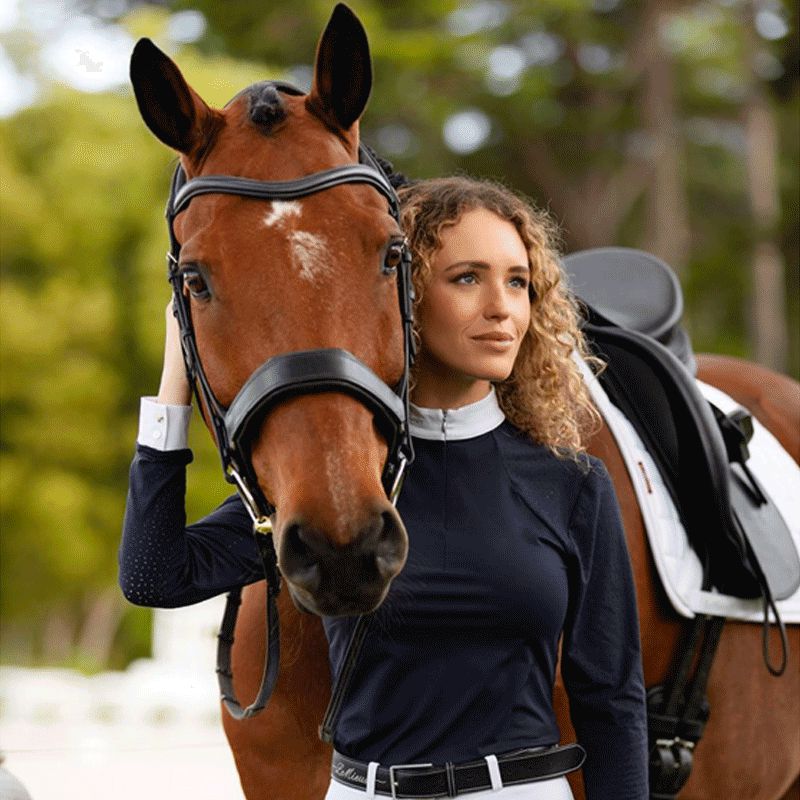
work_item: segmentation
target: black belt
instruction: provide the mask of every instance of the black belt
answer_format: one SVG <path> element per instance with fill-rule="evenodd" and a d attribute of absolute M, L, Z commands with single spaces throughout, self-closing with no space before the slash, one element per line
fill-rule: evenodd
<path fill-rule="evenodd" d="M 485 759 L 460 764 L 430 765 L 399 765 L 377 768 L 375 787 L 376 794 L 396 798 L 421 798 L 450 797 L 492 788 L 489 768 Z M 504 786 L 537 781 L 561 776 L 579 768 L 585 759 L 585 751 L 578 743 L 563 746 L 520 750 L 497 756 L 499 771 Z M 334 752 L 331 773 L 334 780 L 345 785 L 366 790 L 368 765 Z"/>

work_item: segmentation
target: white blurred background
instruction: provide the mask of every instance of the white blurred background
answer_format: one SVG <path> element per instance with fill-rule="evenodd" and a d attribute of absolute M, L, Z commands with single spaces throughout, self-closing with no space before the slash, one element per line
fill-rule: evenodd
<path fill-rule="evenodd" d="M 215 637 L 224 605 L 223 596 L 188 608 L 154 611 L 153 658 L 136 660 L 125 672 L 106 672 L 90 677 L 65 669 L 0 668 L 0 750 L 5 758 L 2 768 L 21 782 L 33 800 L 177 800 L 241 800 L 242 795 L 233 760 L 222 730 L 215 673 Z M 23 800 L 24 796 L 13 793 L 7 775 L 0 777 L 0 800 Z"/>

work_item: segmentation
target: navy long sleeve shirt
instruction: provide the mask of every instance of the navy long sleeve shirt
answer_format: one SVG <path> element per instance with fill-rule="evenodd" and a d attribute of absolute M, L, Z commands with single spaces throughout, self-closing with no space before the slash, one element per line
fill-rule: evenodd
<path fill-rule="evenodd" d="M 461 762 L 522 747 L 556 744 L 560 738 L 551 701 L 559 643 L 562 638 L 562 672 L 578 739 L 588 754 L 583 770 L 589 800 L 644 800 L 647 796 L 646 719 L 635 596 L 628 554 L 612 484 L 602 463 L 592 458 L 584 466 L 555 456 L 491 414 L 475 425 L 476 415 L 468 406 L 453 434 L 435 435 L 429 412 L 414 438 L 416 458 L 397 505 L 410 539 L 409 559 L 374 618 L 335 730 L 336 749 L 354 758 L 384 763 Z M 192 457 L 188 450 L 161 452 L 139 445 L 133 462 L 120 556 L 120 581 L 127 598 L 139 604 L 171 607 L 196 602 L 263 577 L 247 515 L 238 497 L 232 497 L 202 521 L 186 527 L 184 512 L 185 466 Z M 353 618 L 323 618 L 334 675 L 340 668 L 354 622 Z M 459 421 L 461 409 L 445 413 Z"/>

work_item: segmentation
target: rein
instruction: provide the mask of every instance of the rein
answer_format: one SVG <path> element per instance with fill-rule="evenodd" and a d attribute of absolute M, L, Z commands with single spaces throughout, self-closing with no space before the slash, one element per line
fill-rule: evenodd
<path fill-rule="evenodd" d="M 276 683 L 281 652 L 277 600 L 281 584 L 271 520 L 276 510 L 261 489 L 251 461 L 250 443 L 261 419 L 281 401 L 297 395 L 326 392 L 349 393 L 373 412 L 378 429 L 390 444 L 381 483 L 393 505 L 397 502 L 405 471 L 414 456 L 409 426 L 409 375 L 415 352 L 412 331 L 414 294 L 411 279 L 411 253 L 405 244 L 397 271 L 398 291 L 404 343 L 404 372 L 399 384 L 391 389 L 368 366 L 346 350 L 331 348 L 291 352 L 274 356 L 257 368 L 243 385 L 228 408 L 219 402 L 203 369 L 192 322 L 190 300 L 184 293 L 179 263 L 180 247 L 174 232 L 174 219 L 197 195 L 222 193 L 272 201 L 297 199 L 344 184 L 359 183 L 373 187 L 387 199 L 391 216 L 399 222 L 399 200 L 380 162 L 365 145 L 359 145 L 359 164 L 347 164 L 287 181 L 263 181 L 227 175 L 203 176 L 188 180 L 180 164 L 174 172 L 166 214 L 170 244 L 167 256 L 168 278 L 173 290 L 173 308 L 180 328 L 185 367 L 198 404 L 213 429 L 226 481 L 235 485 L 253 524 L 253 533 L 265 574 L 267 654 L 260 687 L 254 701 L 245 709 L 237 699 L 233 685 L 231 648 L 242 588 L 229 592 L 218 639 L 217 670 L 222 702 L 235 720 L 251 718 L 265 707 Z M 347 653 L 345 666 L 337 682 L 323 728 L 329 730 L 347 684 L 341 679 L 351 672 L 362 643 L 368 617 L 358 619 Z M 290 86 L 275 82 L 278 90 L 300 94 Z"/>

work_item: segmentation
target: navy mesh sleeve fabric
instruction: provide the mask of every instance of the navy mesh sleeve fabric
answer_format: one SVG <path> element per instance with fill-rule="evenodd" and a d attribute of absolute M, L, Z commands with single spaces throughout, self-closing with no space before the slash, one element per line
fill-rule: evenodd
<path fill-rule="evenodd" d="M 131 466 L 129 487 L 119 554 L 119 583 L 126 598 L 134 604 L 153 607 L 177 607 L 195 603 L 263 578 L 262 567 L 252 535 L 249 517 L 238 495 L 230 497 L 208 516 L 187 527 L 185 515 L 186 465 L 192 461 L 191 450 L 160 451 L 139 444 Z"/>
<path fill-rule="evenodd" d="M 636 597 L 629 557 L 618 506 L 611 479 L 601 463 L 593 460 L 593 466 L 586 478 L 572 514 L 570 533 L 576 548 L 576 568 L 570 578 L 570 602 L 564 632 L 561 669 L 570 702 L 571 715 L 578 739 L 588 753 L 583 769 L 587 800 L 648 800 L 647 757 L 647 728 Z"/>

